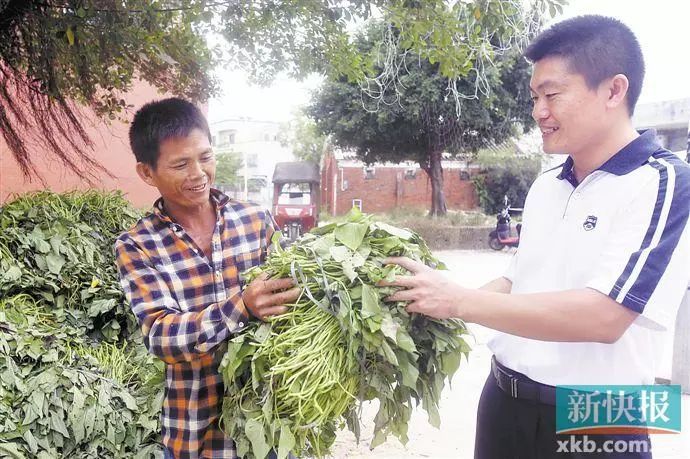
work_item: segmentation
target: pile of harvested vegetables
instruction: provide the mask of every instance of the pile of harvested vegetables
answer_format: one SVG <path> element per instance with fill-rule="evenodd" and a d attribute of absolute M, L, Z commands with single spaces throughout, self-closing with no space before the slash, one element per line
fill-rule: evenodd
<path fill-rule="evenodd" d="M 372 448 L 380 444 L 392 433 L 404 444 L 407 440 L 407 427 L 414 404 L 422 403 L 432 425 L 439 426 L 438 402 L 446 379 L 450 380 L 470 348 L 462 337 L 468 332 L 461 321 L 438 320 L 406 312 L 404 303 L 392 303 L 383 301 L 395 289 L 376 285 L 383 280 L 389 280 L 406 270 L 396 265 L 384 265 L 383 260 L 390 256 L 406 256 L 439 269 L 444 267 L 432 255 L 423 240 L 414 233 L 372 219 L 354 210 L 345 222 L 320 227 L 284 250 L 276 243 L 265 264 L 246 272 L 247 283 L 265 271 L 272 277 L 292 277 L 302 289 L 301 295 L 286 313 L 263 323 L 254 323 L 231 340 L 221 365 L 226 391 L 223 406 L 223 429 L 235 440 L 239 456 L 262 459 L 273 449 L 283 459 L 291 451 L 298 456 L 325 456 L 334 442 L 337 430 L 346 425 L 360 439 L 360 409 L 363 402 L 378 399 L 379 407 L 375 420 Z"/>
<path fill-rule="evenodd" d="M 147 353 L 118 281 L 112 248 L 116 236 L 135 222 L 140 214 L 120 193 L 88 191 L 61 194 L 42 192 L 21 196 L 0 208 L 0 457 L 18 459 L 154 458 L 162 455 L 159 420 L 163 394 L 163 363 Z"/>

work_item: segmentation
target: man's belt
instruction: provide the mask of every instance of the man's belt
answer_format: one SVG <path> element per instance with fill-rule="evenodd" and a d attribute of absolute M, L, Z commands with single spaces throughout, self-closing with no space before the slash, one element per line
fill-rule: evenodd
<path fill-rule="evenodd" d="M 532 401 L 556 406 L 556 387 L 539 383 L 531 380 L 525 376 L 506 367 L 499 363 L 493 355 L 491 363 L 491 369 L 498 386 L 501 390 L 512 398 Z"/>

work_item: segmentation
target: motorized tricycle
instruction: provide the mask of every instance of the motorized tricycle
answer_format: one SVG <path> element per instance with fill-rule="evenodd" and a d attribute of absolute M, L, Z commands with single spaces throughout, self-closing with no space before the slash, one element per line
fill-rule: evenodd
<path fill-rule="evenodd" d="M 274 190 L 273 199 L 273 209 L 274 217 L 285 238 L 294 241 L 317 225 L 320 205 L 319 192 L 320 175 L 318 165 L 305 161 L 297 162 L 283 162 L 276 164 L 273 177 Z"/>

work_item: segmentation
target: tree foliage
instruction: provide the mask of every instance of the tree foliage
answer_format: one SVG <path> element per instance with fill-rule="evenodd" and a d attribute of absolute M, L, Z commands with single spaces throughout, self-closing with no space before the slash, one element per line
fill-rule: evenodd
<path fill-rule="evenodd" d="M 537 16 L 560 12 L 566 0 L 532 0 L 533 9 L 525 9 L 521 0 L 351 0 L 347 2 L 301 0 L 286 2 L 268 0 L 261 2 L 229 2 L 223 9 L 222 30 L 230 45 L 230 54 L 235 61 L 242 63 L 258 81 L 270 81 L 278 72 L 286 71 L 295 76 L 304 76 L 312 72 L 319 72 L 334 77 L 344 76 L 351 81 L 362 81 L 371 75 L 372 64 L 376 55 L 359 50 L 352 38 L 351 31 L 371 19 L 380 20 L 396 29 L 398 33 L 384 44 L 391 53 L 378 76 L 380 84 L 384 80 L 394 81 L 405 54 L 413 54 L 420 58 L 439 64 L 439 71 L 445 77 L 453 79 L 464 76 L 473 68 L 480 74 L 485 64 L 489 64 L 495 54 L 527 39 L 538 25 Z"/>
<path fill-rule="evenodd" d="M 104 171 L 89 155 L 93 145 L 85 127 L 91 113 L 108 120 L 122 116 L 126 106 L 124 95 L 138 77 L 165 91 L 200 102 L 213 94 L 217 87 L 208 72 L 221 61 L 221 54 L 208 48 L 204 38 L 214 31 L 226 37 L 229 62 L 250 72 L 256 81 L 267 83 L 283 70 L 298 78 L 314 72 L 363 84 L 369 96 L 382 100 L 389 94 L 398 94 L 408 60 L 429 61 L 446 81 L 450 97 L 459 109 L 463 96 L 487 92 L 489 81 L 486 76 L 496 57 L 528 37 L 539 23 L 536 19 L 550 9 L 553 16 L 565 0 L 532 0 L 535 10 L 524 10 L 522 0 L 351 0 L 347 2 L 304 0 L 285 1 L 187 0 L 0 0 L 0 131 L 26 176 L 37 174 L 31 156 L 32 145 L 39 145 L 83 178 L 93 178 L 93 172 Z M 378 47 L 363 53 L 352 38 L 351 31 L 372 18 L 388 23 L 388 33 L 381 34 Z M 458 89 L 457 81 L 470 73 L 474 75 L 474 85 Z"/>
<path fill-rule="evenodd" d="M 226 186 L 224 187 L 233 188 L 240 183 L 241 177 L 237 174 L 243 167 L 243 162 L 238 153 L 228 149 L 220 149 L 216 155 L 216 171 L 215 180 L 216 184 Z"/>
<path fill-rule="evenodd" d="M 440 73 L 439 64 L 409 56 L 405 62 L 406 72 L 399 77 L 399 85 L 395 94 L 389 93 L 378 99 L 372 99 L 363 94 L 359 85 L 345 80 L 325 83 L 312 102 L 309 112 L 323 132 L 332 134 L 334 143 L 344 149 L 353 149 L 365 163 L 415 161 L 430 176 L 432 187 L 431 215 L 446 214 L 441 161 L 444 154 L 456 155 L 470 153 L 485 145 L 499 142 L 517 133 L 520 127 L 526 130 L 532 125 L 530 96 L 528 87 L 529 69 L 525 60 L 512 53 L 497 58 L 492 68 L 486 70 L 486 77 L 492 91 L 485 97 L 460 100 L 460 116 L 457 116 L 455 101 L 449 96 L 446 78 Z M 361 47 L 376 47 L 376 37 L 381 29 L 375 26 L 361 39 Z M 476 82 L 471 76 L 457 81 L 458 88 L 469 92 Z"/>
<path fill-rule="evenodd" d="M 184 2 L 185 8 L 176 8 L 178 2 L 130 0 L 0 0 L 0 131 L 25 175 L 37 175 L 31 156 L 33 145 L 40 145 L 83 178 L 92 180 L 96 171 L 106 172 L 89 154 L 94 145 L 86 130 L 92 114 L 100 117 L 114 119 L 128 107 L 123 94 L 130 89 L 135 78 L 140 78 L 163 90 L 195 100 L 203 100 L 215 90 L 214 81 L 208 76 L 213 56 L 203 41 L 204 21 L 209 19 L 201 1 Z"/>
<path fill-rule="evenodd" d="M 473 180 L 477 191 L 482 209 L 488 214 L 498 213 L 504 206 L 504 196 L 506 196 L 511 207 L 523 207 L 529 189 L 541 170 L 541 162 L 539 158 L 522 158 L 513 156 L 503 158 L 502 162 L 494 162 L 482 166 L 482 170 Z"/>
<path fill-rule="evenodd" d="M 309 118 L 304 112 L 300 112 L 289 124 L 287 131 L 287 142 L 290 146 L 296 158 L 303 161 L 310 161 L 319 164 L 323 153 L 327 137 L 321 133 L 313 119 Z"/>

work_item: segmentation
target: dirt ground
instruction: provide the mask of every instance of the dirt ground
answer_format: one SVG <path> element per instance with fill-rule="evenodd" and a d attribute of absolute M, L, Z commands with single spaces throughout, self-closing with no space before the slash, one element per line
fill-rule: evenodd
<path fill-rule="evenodd" d="M 440 404 L 441 427 L 437 430 L 427 422 L 426 414 L 420 407 L 414 411 L 410 423 L 408 434 L 410 440 L 405 447 L 397 439 L 392 438 L 372 451 L 368 448 L 373 435 L 373 419 L 377 409 L 373 404 L 364 407 L 363 414 L 364 424 L 359 445 L 351 433 L 346 430 L 339 433 L 333 449 L 335 458 L 378 458 L 382 459 L 417 458 L 447 458 L 468 459 L 473 457 L 476 412 L 480 394 L 489 371 L 490 355 L 486 343 L 492 332 L 484 327 L 470 326 L 476 340 L 468 361 L 462 364 L 451 385 L 444 390 Z M 439 251 L 435 254 L 449 266 L 449 274 L 468 287 L 477 287 L 501 275 L 508 263 L 512 252 L 462 251 Z M 682 408 L 684 433 L 677 435 L 656 435 L 652 437 L 654 459 L 690 459 L 690 395 L 684 395 Z"/>

